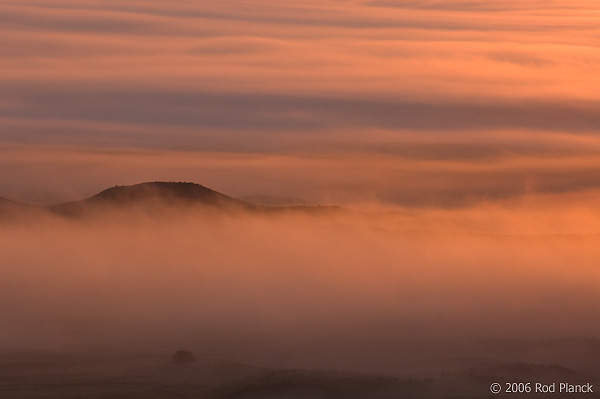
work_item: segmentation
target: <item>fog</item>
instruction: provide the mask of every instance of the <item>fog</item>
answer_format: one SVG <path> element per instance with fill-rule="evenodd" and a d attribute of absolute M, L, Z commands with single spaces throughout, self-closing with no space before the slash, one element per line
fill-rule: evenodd
<path fill-rule="evenodd" d="M 504 203 L 482 204 L 468 208 L 385 213 L 303 208 L 266 211 L 167 208 L 161 213 L 113 209 L 76 219 L 48 214 L 0 224 L 0 320 L 0 350 L 94 348 L 139 350 L 187 347 L 239 357 L 250 356 L 271 364 L 359 367 L 356 358 L 378 357 L 381 363 L 388 361 L 381 353 L 391 354 L 418 343 L 452 345 L 489 339 L 548 339 L 599 336 L 598 287 L 600 275 L 597 265 L 600 214 L 591 207 L 598 195 L 592 191 L 585 196 L 534 196 Z M 417 356 L 393 360 L 395 365 L 414 362 Z"/>
<path fill-rule="evenodd" d="M 5 397 L 102 398 L 227 397 L 342 398 L 439 397 L 488 397 L 491 382 L 534 380 L 590 382 L 600 356 L 599 257 L 600 98 L 598 5 L 594 1 L 354 0 L 229 0 L 222 2 L 146 0 L 3 0 L 0 7 L 0 391 Z M 275 209 L 246 206 L 230 198 L 219 205 L 212 193 L 175 204 L 156 201 L 48 206 L 90 197 L 108 187 L 155 181 L 195 181 L 232 197 L 324 206 Z M 386 372 L 420 382 L 420 389 L 401 379 L 380 395 L 372 391 Z M 178 349 L 192 350 L 199 362 L 184 369 L 169 362 Z M 268 373 L 298 368 L 311 372 L 285 374 L 293 381 L 281 392 L 281 378 Z M 338 374 L 339 370 L 375 373 L 376 381 Z M 113 364 L 86 374 L 104 356 L 116 358 Z M 191 206 L 199 198 L 215 200 L 210 205 Z M 140 356 L 154 356 L 128 371 Z M 243 376 L 255 378 L 249 386 L 239 383 Z"/>

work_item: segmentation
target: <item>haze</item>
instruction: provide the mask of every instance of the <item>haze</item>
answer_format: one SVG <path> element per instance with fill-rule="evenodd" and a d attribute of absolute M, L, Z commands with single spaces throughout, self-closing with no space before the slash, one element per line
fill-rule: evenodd
<path fill-rule="evenodd" d="M 134 372 L 144 376 L 143 383 L 111 366 L 106 370 L 116 387 L 47 397 L 158 397 L 161 388 L 189 397 L 488 397 L 490 382 L 568 379 L 594 383 L 600 353 L 600 7 L 596 1 L 511 1 L 312 0 L 277 2 L 269 0 L 208 1 L 4 0 L 0 4 L 0 391 L 32 398 L 40 383 L 39 363 L 59 370 L 49 380 L 58 391 L 72 382 L 74 388 L 98 381 L 104 370 L 80 385 L 74 371 L 87 361 L 82 353 L 118 354 L 120 368 L 127 356 L 159 356 Z M 426 391 L 412 391 L 412 382 L 384 388 L 389 396 L 300 389 L 255 396 L 252 390 L 225 394 L 220 390 L 237 386 L 238 370 L 323 370 L 328 385 L 346 387 L 347 380 L 325 371 L 384 373 L 418 382 Z M 46 206 L 86 199 L 110 187 L 144 182 L 195 182 L 237 199 L 264 200 L 274 208 L 259 205 L 190 206 L 152 198 L 152 205 L 110 203 L 80 216 Z M 225 381 L 198 377 L 197 369 L 166 369 L 173 350 L 192 349 L 199 358 L 226 362 L 237 371 L 223 372 Z M 146 387 L 147 380 L 162 385 L 150 394 L 119 396 L 128 387 Z M 46 354 L 74 354 L 74 370 L 57 367 L 62 363 Z"/>
<path fill-rule="evenodd" d="M 307 360 L 304 345 L 324 345 L 335 353 L 341 343 L 353 342 L 353 353 L 376 359 L 383 339 L 389 352 L 425 340 L 448 342 L 496 338 L 551 339 L 570 337 L 595 337 L 598 333 L 598 234 L 579 234 L 597 229 L 600 215 L 573 203 L 568 213 L 546 198 L 531 198 L 518 204 L 454 210 L 401 213 L 358 213 L 335 208 L 293 208 L 269 211 L 187 206 L 158 202 L 131 208 L 117 202 L 102 208 L 91 208 L 89 216 L 59 216 L 40 210 L 30 216 L 6 222 L 0 231 L 2 259 L 2 349 L 31 348 L 51 350 L 72 347 L 123 347 L 143 349 L 177 345 L 219 347 L 224 342 L 254 342 L 240 352 L 259 352 L 271 362 L 281 348 L 263 349 L 263 345 L 283 345 L 291 363 L 305 361 L 313 367 L 333 364 L 352 369 L 360 366 L 334 357 L 320 364 L 322 355 Z M 377 367 L 410 367 L 414 358 L 401 358 L 389 364 L 387 355 Z"/>

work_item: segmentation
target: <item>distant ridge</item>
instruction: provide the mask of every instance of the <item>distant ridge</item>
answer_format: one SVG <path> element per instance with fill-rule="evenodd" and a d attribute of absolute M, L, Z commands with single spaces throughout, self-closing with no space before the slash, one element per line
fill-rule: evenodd
<path fill-rule="evenodd" d="M 0 197 L 0 219 L 4 220 L 7 219 L 18 218 L 32 213 L 39 212 L 43 211 L 44 208 L 33 205 L 23 203 L 15 201 Z"/>
<path fill-rule="evenodd" d="M 205 205 L 222 208 L 254 209 L 256 206 L 234 198 L 195 183 L 181 182 L 149 182 L 126 186 L 115 186 L 107 189 L 87 199 L 47 207 L 52 211 L 64 215 L 78 215 L 90 210 L 111 207 L 125 209 L 135 207 L 150 209 L 184 206 Z"/>
<path fill-rule="evenodd" d="M 302 199 L 296 198 L 278 196 L 268 195 L 255 195 L 249 196 L 239 197 L 239 199 L 249 203 L 262 206 L 275 207 L 305 206 L 315 206 L 316 204 Z"/>
<path fill-rule="evenodd" d="M 47 206 L 36 206 L 0 198 L 0 220 L 21 219 L 41 216 L 45 213 L 68 217 L 83 217 L 97 215 L 103 215 L 102 211 L 111 211 L 126 215 L 130 214 L 141 213 L 152 216 L 202 208 L 209 211 L 230 212 L 249 211 L 266 215 L 297 213 L 312 215 L 337 214 L 351 212 L 338 206 L 328 206 L 295 204 L 292 200 L 288 204 L 278 206 L 253 203 L 231 197 L 196 183 L 186 182 L 163 182 L 155 181 L 126 186 L 115 186 L 104 190 L 86 199 Z"/>
<path fill-rule="evenodd" d="M 128 186 L 117 186 L 109 188 L 86 200 L 90 202 L 110 202 L 123 203 L 141 201 L 146 200 L 152 197 L 167 201 L 180 201 L 199 202 L 217 204 L 221 204 L 226 203 L 240 205 L 248 205 L 246 203 L 196 183 L 182 182 L 149 182 Z"/>
<path fill-rule="evenodd" d="M 30 205 L 0 197 L 0 209 L 6 208 L 21 207 L 26 208 L 33 207 L 33 205 Z"/>
<path fill-rule="evenodd" d="M 0 197 L 0 222 L 6 222 L 22 220 L 34 220 L 46 211 L 43 207 L 10 200 L 5 198 Z"/>

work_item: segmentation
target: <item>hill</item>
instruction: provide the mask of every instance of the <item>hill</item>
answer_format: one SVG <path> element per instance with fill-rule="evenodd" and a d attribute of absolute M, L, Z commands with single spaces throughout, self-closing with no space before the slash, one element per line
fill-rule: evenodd
<path fill-rule="evenodd" d="M 189 210 L 200 209 L 218 212 L 229 212 L 250 211 L 258 214 L 271 215 L 298 214 L 318 216 L 323 215 L 335 215 L 351 212 L 338 206 L 325 206 L 290 202 L 286 204 L 273 204 L 268 205 L 236 199 L 196 183 L 180 182 L 147 182 L 128 186 L 114 186 L 98 193 L 87 199 L 46 206 L 35 206 L 0 198 L 0 220 L 18 220 L 32 216 L 38 217 L 44 214 L 72 217 L 82 217 L 96 215 L 104 215 L 103 211 L 109 211 L 124 215 L 144 214 L 152 216 L 185 212 Z"/>
<path fill-rule="evenodd" d="M 136 210 L 153 212 L 173 208 L 201 206 L 208 206 L 223 209 L 233 209 L 248 210 L 255 209 L 256 206 L 234 198 L 195 183 L 169 182 L 148 182 L 129 186 L 116 186 L 105 190 L 87 199 L 55 205 L 48 207 L 51 211 L 62 215 L 77 216 L 89 212 L 111 208 L 126 211 Z"/>

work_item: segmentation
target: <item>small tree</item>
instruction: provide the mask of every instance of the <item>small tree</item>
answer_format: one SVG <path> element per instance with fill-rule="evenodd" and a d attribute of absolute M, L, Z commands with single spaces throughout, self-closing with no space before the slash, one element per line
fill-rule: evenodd
<path fill-rule="evenodd" d="M 190 364 L 194 362 L 195 361 L 195 357 L 194 356 L 191 352 L 183 350 L 178 350 L 173 356 L 173 362 L 176 364 Z"/>

